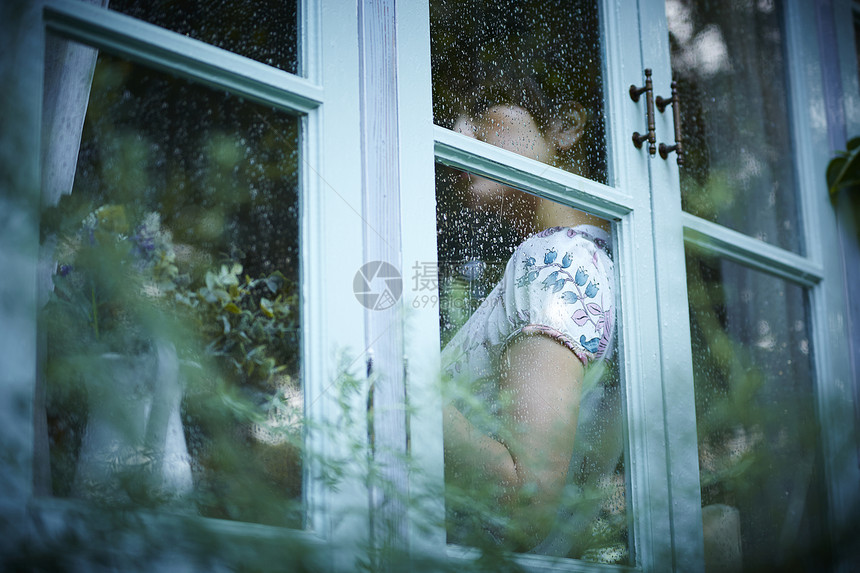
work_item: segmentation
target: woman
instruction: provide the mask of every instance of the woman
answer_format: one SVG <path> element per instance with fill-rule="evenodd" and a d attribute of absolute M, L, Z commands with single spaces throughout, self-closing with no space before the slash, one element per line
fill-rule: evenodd
<path fill-rule="evenodd" d="M 519 550 L 530 549 L 543 539 L 552 527 L 565 485 L 575 438 L 586 367 L 606 356 L 611 348 L 614 322 L 614 273 L 609 251 L 608 223 L 578 210 L 520 192 L 486 178 L 467 176 L 466 207 L 474 213 L 492 212 L 501 216 L 524 240 L 508 260 L 501 280 L 445 347 L 442 354 L 443 372 L 459 395 L 444 410 L 446 483 L 472 492 L 487 484 L 492 491 L 492 501 L 503 508 L 504 525 L 482 524 L 482 528 Z M 582 167 L 576 149 L 588 119 L 584 109 L 575 103 L 548 115 L 529 92 L 515 87 L 508 92 L 526 96 L 495 99 L 500 102 L 461 116 L 453 126 L 456 131 L 547 164 L 559 163 L 562 154 L 568 154 L 567 163 Z M 470 534 L 462 524 L 464 510 L 454 510 L 451 540 L 460 541 Z"/>

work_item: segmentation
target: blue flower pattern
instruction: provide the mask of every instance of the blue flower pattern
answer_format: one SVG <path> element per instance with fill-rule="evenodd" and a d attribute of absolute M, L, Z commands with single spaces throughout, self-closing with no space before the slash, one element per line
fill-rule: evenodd
<path fill-rule="evenodd" d="M 590 280 L 588 272 L 583 266 L 578 267 L 573 275 L 567 270 L 572 262 L 572 255 L 568 252 L 564 254 L 560 263 L 556 261 L 558 252 L 553 248 L 548 248 L 545 253 L 543 265 L 537 265 L 534 256 L 525 259 L 525 272 L 516 280 L 517 288 L 526 288 L 540 277 L 543 271 L 550 270 L 541 282 L 543 290 L 552 289 L 552 294 L 559 293 L 559 297 L 566 305 L 576 305 L 576 309 L 570 317 L 579 327 L 590 322 L 601 336 L 591 338 L 581 335 L 578 343 L 592 355 L 606 350 L 611 336 L 611 310 L 605 310 L 601 301 L 595 300 L 601 289 L 598 282 Z M 574 289 L 564 290 L 566 284 L 571 284 Z"/>
<path fill-rule="evenodd" d="M 507 342 L 520 334 L 541 334 L 554 339 L 572 350 L 585 365 L 605 356 L 611 344 L 614 314 L 614 302 L 609 244 L 589 227 L 570 228 L 560 227 L 546 230 L 524 242 L 512 257 L 504 277 L 479 308 L 443 350 L 443 368 L 449 377 L 487 383 L 489 392 L 497 383 L 497 361 Z M 600 285 L 604 281 L 609 281 L 605 288 Z"/>

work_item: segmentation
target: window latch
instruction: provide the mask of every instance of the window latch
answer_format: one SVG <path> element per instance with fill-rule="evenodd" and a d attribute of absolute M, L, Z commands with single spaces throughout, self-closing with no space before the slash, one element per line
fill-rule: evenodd
<path fill-rule="evenodd" d="M 666 106 L 671 104 L 673 108 L 674 134 L 675 141 L 674 145 L 669 146 L 664 143 L 660 143 L 659 148 L 660 155 L 664 160 L 668 158 L 669 153 L 676 152 L 676 159 L 679 166 L 684 166 L 684 157 L 682 143 L 679 97 L 677 86 L 677 81 L 671 82 L 671 97 L 667 99 L 659 96 L 656 99 L 656 106 L 662 114 L 665 110 Z"/>
<path fill-rule="evenodd" d="M 644 70 L 645 78 L 645 84 L 642 88 L 631 84 L 629 92 L 631 98 L 634 102 L 638 102 L 642 93 L 646 93 L 647 125 L 648 131 L 642 135 L 638 131 L 633 133 L 632 138 L 634 144 L 637 149 L 641 148 L 646 139 L 649 143 L 649 155 L 655 155 L 657 150 L 656 145 L 654 106 L 652 83 L 652 71 L 649 67 Z"/>

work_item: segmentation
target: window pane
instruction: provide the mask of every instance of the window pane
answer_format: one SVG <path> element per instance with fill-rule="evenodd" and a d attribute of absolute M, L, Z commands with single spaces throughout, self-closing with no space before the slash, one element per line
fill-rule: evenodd
<path fill-rule="evenodd" d="M 817 429 L 806 290 L 800 287 L 731 262 L 688 252 L 687 268 L 694 363 L 700 472 L 704 513 L 706 561 L 715 570 L 738 570 L 734 565 L 742 562 L 746 571 L 781 569 L 789 564 L 804 563 L 803 570 L 817 570 L 827 549 L 823 544 L 827 534 Z"/>
<path fill-rule="evenodd" d="M 110 0 L 108 6 L 112 9 L 145 21 L 188 36 L 294 74 L 299 73 L 297 0 Z"/>
<path fill-rule="evenodd" d="M 71 169 L 75 185 L 65 190 L 46 189 L 43 216 L 43 260 L 52 270 L 42 322 L 46 342 L 45 381 L 49 454 L 52 493 L 110 504 L 190 507 L 205 516 L 301 527 L 302 462 L 299 453 L 303 409 L 300 378 L 298 155 L 299 119 L 102 53 L 91 76 L 69 65 L 61 81 L 48 70 L 45 89 L 66 94 L 47 117 L 46 157 L 56 158 L 54 169 Z M 68 119 L 87 112 L 81 135 Z M 94 63 L 96 51 L 53 37 L 54 44 L 89 50 Z M 90 98 L 76 101 L 75 92 L 91 86 Z M 81 146 L 69 149 L 56 149 L 70 141 Z"/>
<path fill-rule="evenodd" d="M 858 76 L 858 80 L 860 80 L 860 4 L 855 2 L 852 9 L 853 18 L 854 38 L 857 70 Z"/>
<path fill-rule="evenodd" d="M 430 5 L 434 109 L 435 123 L 548 164 L 603 182 L 608 179 L 606 155 L 602 76 L 603 67 L 597 4 L 593 1 L 534 1 L 511 3 L 501 1 L 433 0 Z M 525 114 L 529 121 L 529 129 L 513 136 L 501 126 L 510 114 Z"/>
<path fill-rule="evenodd" d="M 615 293 L 609 222 L 474 175 L 437 166 L 437 216 L 443 382 L 451 402 L 445 413 L 446 482 L 449 542 L 493 551 L 512 550 L 614 563 L 629 563 L 620 379 L 614 353 Z"/>
<path fill-rule="evenodd" d="M 666 0 L 666 8 L 669 26 L 673 75 L 679 85 L 685 164 L 681 170 L 682 206 L 688 212 L 789 250 L 803 250 L 800 228 L 788 103 L 788 80 L 780 3 L 772 0 L 753 2 L 696 2 L 692 0 Z"/>

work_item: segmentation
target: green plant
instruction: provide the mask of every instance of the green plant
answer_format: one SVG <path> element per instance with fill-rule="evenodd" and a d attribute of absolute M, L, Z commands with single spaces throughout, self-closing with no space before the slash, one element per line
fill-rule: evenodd
<path fill-rule="evenodd" d="M 63 339 L 62 347 L 71 353 L 86 352 L 91 354 L 107 351 L 134 352 L 152 336 L 153 321 L 170 303 L 169 296 L 185 283 L 178 270 L 170 232 L 162 228 L 159 213 L 149 212 L 133 218 L 122 205 L 105 204 L 91 211 L 80 219 L 75 213 L 60 217 L 55 230 L 56 244 L 54 255 L 57 265 L 53 280 L 54 291 L 47 307 L 48 327 L 54 327 L 55 340 Z"/>
<path fill-rule="evenodd" d="M 828 164 L 826 175 L 829 191 L 831 198 L 835 198 L 841 190 L 846 189 L 855 197 L 860 189 L 860 137 L 855 137 L 848 141 L 846 151 L 838 153 Z"/>
<path fill-rule="evenodd" d="M 241 379 L 270 386 L 276 376 L 285 372 L 296 372 L 299 340 L 296 308 L 298 297 L 295 287 L 278 270 L 267 277 L 255 279 L 242 275 L 242 266 L 236 262 L 206 272 L 203 285 L 194 290 L 179 290 L 176 294 L 176 301 L 191 310 L 209 354 L 224 358 Z"/>
<path fill-rule="evenodd" d="M 240 382 L 250 382 L 270 388 L 275 377 L 287 372 L 297 372 L 298 325 L 296 288 L 278 271 L 260 279 L 242 275 L 243 266 L 233 261 L 205 270 L 201 278 L 194 280 L 192 265 L 177 261 L 171 232 L 161 227 L 161 215 L 155 211 L 137 215 L 123 205 L 105 204 L 83 215 L 58 209 L 54 214 L 55 224 L 47 229 L 56 236 L 54 290 L 46 312 L 47 323 L 67 355 L 100 353 L 105 351 L 134 352 L 159 335 L 176 339 L 176 318 L 193 325 L 198 336 L 194 342 L 202 344 L 207 354 L 225 359 Z M 191 345 L 187 340 L 181 346 L 188 350 Z"/>

